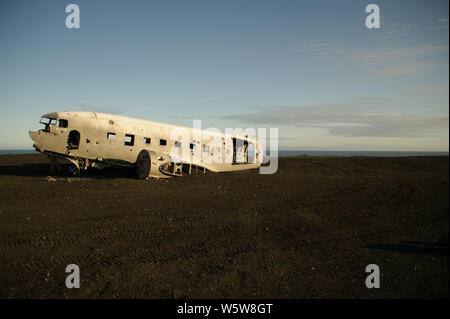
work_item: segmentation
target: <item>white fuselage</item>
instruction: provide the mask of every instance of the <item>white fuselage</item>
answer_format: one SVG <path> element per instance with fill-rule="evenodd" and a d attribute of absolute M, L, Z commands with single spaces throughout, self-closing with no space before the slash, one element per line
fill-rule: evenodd
<path fill-rule="evenodd" d="M 166 162 L 182 162 L 216 172 L 230 171 L 257 168 L 261 165 L 263 152 L 255 138 L 236 134 L 224 134 L 121 116 L 109 114 L 92 112 L 54 112 L 42 116 L 41 122 L 45 125 L 44 129 L 34 132 L 30 130 L 30 136 L 34 142 L 34 147 L 40 152 L 73 160 L 83 159 L 93 163 L 132 165 L 136 163 L 138 155 L 143 149 L 151 153 L 152 175 L 158 175 L 154 168 Z M 185 135 L 176 135 L 181 130 Z"/>

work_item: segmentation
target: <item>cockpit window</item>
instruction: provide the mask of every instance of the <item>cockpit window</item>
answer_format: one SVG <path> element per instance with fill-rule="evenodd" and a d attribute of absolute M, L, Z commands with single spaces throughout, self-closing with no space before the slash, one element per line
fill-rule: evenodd
<path fill-rule="evenodd" d="M 59 119 L 58 122 L 58 127 L 65 128 L 69 127 L 68 126 L 68 120 L 64 119 Z"/>
<path fill-rule="evenodd" d="M 44 125 L 43 131 L 49 132 L 50 130 L 50 126 L 52 126 L 56 124 L 56 119 L 54 118 L 50 118 L 42 117 L 40 121 L 40 123 Z"/>
<path fill-rule="evenodd" d="M 56 119 L 52 118 L 50 118 L 42 117 L 40 123 L 50 125 L 54 125 L 56 123 Z"/>

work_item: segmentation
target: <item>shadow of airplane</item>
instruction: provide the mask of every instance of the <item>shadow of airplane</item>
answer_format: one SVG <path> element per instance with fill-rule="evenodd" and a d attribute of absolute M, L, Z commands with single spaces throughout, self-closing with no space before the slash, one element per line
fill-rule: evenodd
<path fill-rule="evenodd" d="M 25 163 L 27 164 L 15 165 L 0 165 L 0 175 L 26 176 L 29 177 L 42 177 L 51 176 L 74 177 L 75 175 L 71 169 L 71 164 L 60 164 L 61 170 L 59 173 L 52 173 L 50 169 L 50 165 L 45 163 Z M 109 179 L 116 178 L 134 178 L 133 171 L 129 168 L 107 167 L 109 168 L 102 169 L 88 168 L 88 170 L 82 172 L 82 177 L 99 178 L 105 178 Z"/>
<path fill-rule="evenodd" d="M 0 175 L 28 176 L 37 177 L 52 175 L 50 169 L 50 165 L 43 163 L 28 163 L 30 164 L 14 165 L 4 165 L 0 166 Z M 63 167 L 65 172 L 69 168 Z"/>

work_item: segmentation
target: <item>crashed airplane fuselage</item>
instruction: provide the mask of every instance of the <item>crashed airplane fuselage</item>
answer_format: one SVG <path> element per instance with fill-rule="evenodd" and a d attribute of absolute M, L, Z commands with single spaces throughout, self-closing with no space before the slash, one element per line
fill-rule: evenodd
<path fill-rule="evenodd" d="M 223 172 L 257 168 L 261 165 L 263 158 L 261 146 L 254 137 L 241 134 L 226 134 L 126 117 L 117 115 L 93 112 L 54 112 L 42 116 L 40 123 L 44 125 L 42 130 L 28 132 L 36 150 L 49 156 L 51 163 L 57 162 L 57 158 L 67 159 L 75 165 L 79 172 L 90 167 L 121 166 L 133 167 L 138 178 L 142 179 L 150 177 L 158 178 L 190 174 L 193 169 L 208 170 L 215 172 Z"/>

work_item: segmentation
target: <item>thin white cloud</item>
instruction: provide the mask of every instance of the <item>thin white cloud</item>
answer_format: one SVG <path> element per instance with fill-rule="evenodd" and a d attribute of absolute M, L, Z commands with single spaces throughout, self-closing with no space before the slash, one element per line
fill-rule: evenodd
<path fill-rule="evenodd" d="M 332 55 L 339 54 L 346 55 L 350 52 L 358 48 L 359 48 L 359 44 L 353 44 L 346 42 L 339 41 L 320 38 L 306 41 L 300 44 L 296 45 L 294 52 L 301 53 L 305 53 L 324 54 L 334 54 Z"/>
<path fill-rule="evenodd" d="M 409 24 L 402 28 L 401 31 L 405 32 L 409 32 L 415 29 L 421 25 L 423 24 L 421 23 L 417 23 L 413 24 Z"/>
<path fill-rule="evenodd" d="M 448 30 L 449 28 L 448 24 L 446 25 L 441 25 L 430 27 L 426 27 L 421 30 L 425 31 L 429 31 L 442 30 Z"/>
<path fill-rule="evenodd" d="M 304 46 L 310 48 L 315 48 L 327 46 L 330 44 L 324 39 L 315 39 L 317 40 L 312 40 L 305 43 Z"/>
<path fill-rule="evenodd" d="M 295 50 L 297 52 L 308 52 L 318 50 L 322 50 L 329 47 L 330 43 L 326 40 L 321 38 L 317 38 L 319 39 L 311 40 L 307 41 L 298 45 Z"/>
<path fill-rule="evenodd" d="M 410 62 L 397 65 L 379 69 L 375 71 L 375 74 L 387 77 L 413 75 L 421 74 L 431 70 L 434 64 L 431 62 Z"/>
<path fill-rule="evenodd" d="M 420 75 L 436 70 L 442 62 L 442 57 L 448 54 L 449 49 L 448 45 L 429 45 L 407 46 L 397 46 L 383 47 L 374 49 L 370 48 L 365 48 L 347 43 L 339 43 L 335 41 L 320 38 L 313 40 L 307 41 L 297 47 L 295 51 L 301 53 L 310 53 L 328 56 L 332 55 L 334 59 L 338 58 L 351 63 L 358 67 L 362 72 L 366 72 L 379 77 L 384 77 Z M 421 23 L 407 25 L 409 28 L 416 27 L 420 27 Z"/>
<path fill-rule="evenodd" d="M 449 46 L 423 45 L 410 48 L 402 47 L 395 47 L 375 49 L 370 50 L 368 49 L 363 50 L 359 50 L 353 54 L 353 58 L 358 61 L 375 63 L 397 62 L 414 59 L 424 58 L 430 55 L 443 52 L 448 52 Z"/>
<path fill-rule="evenodd" d="M 226 116 L 223 118 L 242 121 L 248 123 L 263 125 L 275 125 L 299 127 L 300 128 L 309 127 L 324 128 L 328 130 L 329 134 L 348 137 L 401 137 L 405 138 L 422 137 L 444 137 L 448 139 L 449 120 L 448 116 L 422 116 L 383 112 L 370 112 L 366 111 L 367 107 L 358 107 L 343 103 L 341 104 L 327 104 L 311 106 L 278 106 L 261 108 L 252 113 L 237 114 Z M 377 99 L 371 100 L 367 98 L 369 104 L 376 103 Z M 381 97 L 378 102 L 384 101 Z M 385 103 L 391 99 L 385 99 Z"/>
<path fill-rule="evenodd" d="M 448 46 L 444 45 L 440 46 L 434 45 L 425 45 L 410 48 L 398 47 L 385 48 L 372 50 L 366 49 L 355 50 L 351 57 L 352 60 L 357 63 L 362 63 L 362 67 L 372 74 L 384 77 L 400 76 L 421 75 L 436 70 L 440 63 L 436 58 L 448 55 Z"/>
<path fill-rule="evenodd" d="M 433 85 L 423 86 L 413 87 L 406 90 L 405 89 L 405 93 L 411 94 L 436 93 L 440 93 L 448 95 L 449 93 L 449 84 L 447 83 L 448 84 L 438 85 Z"/>

